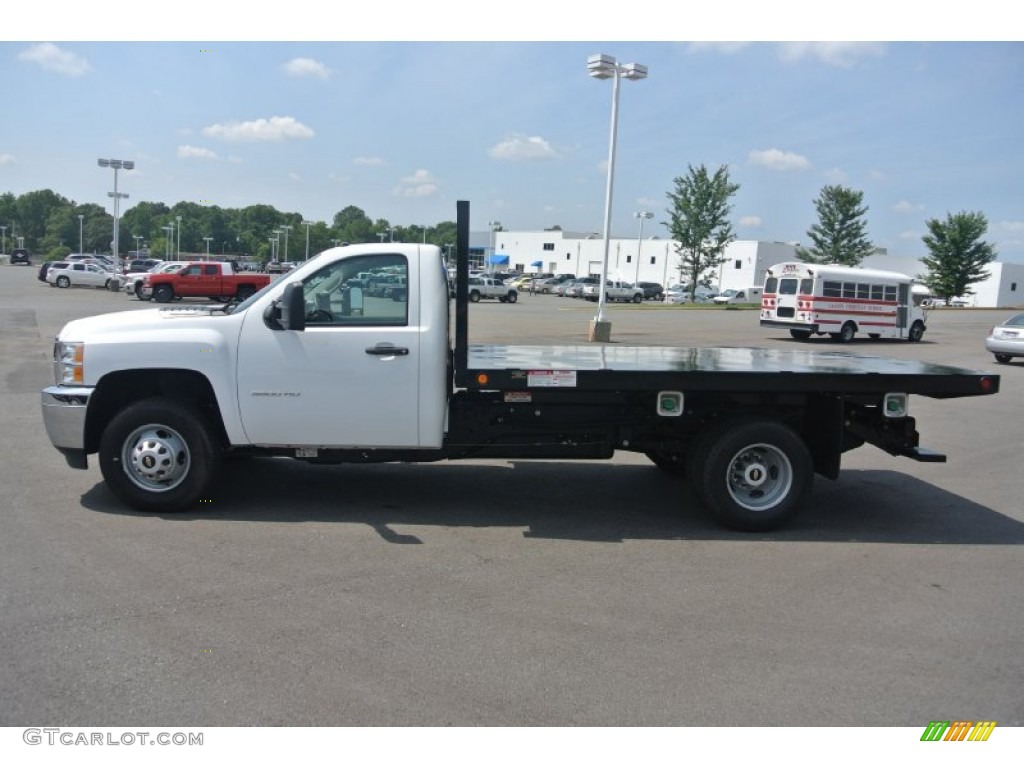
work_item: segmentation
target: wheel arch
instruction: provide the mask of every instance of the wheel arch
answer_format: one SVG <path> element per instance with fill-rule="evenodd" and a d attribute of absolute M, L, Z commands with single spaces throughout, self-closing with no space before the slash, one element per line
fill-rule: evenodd
<path fill-rule="evenodd" d="M 229 441 L 214 388 L 208 378 L 198 371 L 179 369 L 144 369 L 113 372 L 104 376 L 100 379 L 90 400 L 85 429 L 85 453 L 95 453 L 98 449 L 103 432 L 114 416 L 132 403 L 154 397 L 160 397 L 196 408 L 214 429 L 220 444 L 225 447 L 229 445 Z"/>

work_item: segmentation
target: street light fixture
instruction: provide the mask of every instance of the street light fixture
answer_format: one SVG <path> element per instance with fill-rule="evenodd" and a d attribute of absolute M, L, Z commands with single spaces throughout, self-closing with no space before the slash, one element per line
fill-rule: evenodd
<path fill-rule="evenodd" d="M 653 213 L 645 211 L 639 211 L 634 213 L 634 217 L 639 219 L 639 228 L 636 259 L 636 276 L 634 282 L 635 283 L 639 281 L 640 260 L 643 227 L 644 221 L 653 218 Z"/>
<path fill-rule="evenodd" d="M 602 271 L 599 288 L 598 312 L 590 326 L 590 341 L 610 341 L 611 323 L 604 320 L 604 311 L 606 300 L 606 289 L 609 255 L 611 216 L 618 115 L 619 85 L 620 79 L 639 80 L 647 77 L 648 71 L 646 65 L 633 63 L 621 64 L 613 57 L 602 54 L 588 56 L 587 67 L 590 76 L 602 80 L 612 78 L 613 86 L 604 217 L 603 250 Z"/>
<path fill-rule="evenodd" d="M 118 193 L 118 171 L 122 169 L 127 170 L 132 170 L 135 165 L 134 161 L 126 160 L 98 158 L 98 163 L 99 167 L 114 169 L 114 192 L 108 192 L 108 196 L 112 197 L 114 202 L 113 238 L 112 247 L 115 260 L 119 257 L 119 203 L 120 199 L 129 197 L 128 193 Z"/>

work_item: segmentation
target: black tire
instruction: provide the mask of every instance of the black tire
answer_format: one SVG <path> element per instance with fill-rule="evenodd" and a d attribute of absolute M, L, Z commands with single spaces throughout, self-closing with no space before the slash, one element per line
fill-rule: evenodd
<path fill-rule="evenodd" d="M 57 287 L 67 289 L 65 288 L 70 288 L 70 279 L 66 276 L 61 275 L 55 280 Z"/>
<path fill-rule="evenodd" d="M 848 321 L 842 327 L 838 336 L 838 340 L 842 343 L 849 343 L 854 339 L 856 332 L 856 328 L 854 324 Z"/>
<path fill-rule="evenodd" d="M 507 303 L 516 303 L 518 297 L 517 292 L 511 290 L 507 296 Z"/>
<path fill-rule="evenodd" d="M 791 337 L 797 340 L 805 341 L 809 339 L 812 334 L 810 331 L 795 329 L 790 329 L 790 333 Z"/>
<path fill-rule="evenodd" d="M 708 451 L 703 458 L 700 475 L 691 476 L 703 501 L 724 525 L 742 531 L 766 531 L 778 528 L 793 517 L 810 491 L 813 478 L 813 462 L 807 446 L 797 433 L 783 424 L 768 419 L 749 422 L 734 422 L 714 430 L 707 438 Z"/>
<path fill-rule="evenodd" d="M 1000 363 L 1008 363 L 1012 360 L 1012 356 L 1008 354 L 1000 353 L 994 353 L 995 360 Z"/>
<path fill-rule="evenodd" d="M 653 298 L 655 302 L 662 302 L 664 299 L 664 294 L 662 293 L 656 293 Z"/>
<path fill-rule="evenodd" d="M 923 336 L 925 329 L 924 325 L 918 320 L 913 323 L 908 333 L 908 341 L 916 343 L 916 342 L 920 342 Z"/>
<path fill-rule="evenodd" d="M 250 297 L 256 292 L 252 285 L 243 285 L 238 287 L 236 294 L 236 298 L 240 301 L 244 301 Z"/>
<path fill-rule="evenodd" d="M 474 290 L 469 292 L 468 298 L 470 302 L 476 303 L 481 300 L 481 295 L 478 291 Z"/>
<path fill-rule="evenodd" d="M 174 290 L 168 285 L 162 284 L 155 287 L 152 292 L 152 296 L 154 300 L 160 303 L 169 303 L 174 297 Z"/>
<path fill-rule="evenodd" d="M 116 415 L 106 427 L 100 440 L 99 457 L 101 472 L 109 488 L 124 503 L 135 509 L 158 512 L 179 512 L 194 506 L 207 492 L 218 472 L 221 453 L 213 432 L 206 420 L 190 406 L 163 398 L 150 398 L 132 404 Z"/>
<path fill-rule="evenodd" d="M 632 299 L 633 303 L 640 304 L 643 300 L 643 295 L 641 294 L 634 294 L 634 295 Z"/>
<path fill-rule="evenodd" d="M 881 334 L 877 333 L 870 333 L 868 334 L 869 338 L 877 340 L 881 337 Z"/>
<path fill-rule="evenodd" d="M 681 453 L 654 451 L 647 451 L 646 455 L 656 467 L 670 475 L 676 477 L 685 478 L 687 475 L 687 458 L 686 454 Z"/>
<path fill-rule="evenodd" d="M 134 289 L 134 293 L 137 299 L 141 301 L 144 300 L 148 300 L 143 296 L 142 291 L 142 287 L 141 283 L 136 283 Z"/>

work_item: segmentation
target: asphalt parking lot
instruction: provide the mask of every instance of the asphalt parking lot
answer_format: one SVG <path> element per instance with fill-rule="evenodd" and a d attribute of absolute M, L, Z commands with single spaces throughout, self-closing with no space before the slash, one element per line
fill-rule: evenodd
<path fill-rule="evenodd" d="M 153 515 L 126 510 L 105 488 L 95 461 L 87 472 L 71 470 L 45 437 L 37 392 L 51 382 L 51 339 L 65 321 L 83 315 L 140 308 L 139 302 L 96 289 L 57 290 L 36 281 L 36 269 L 0 266 L 0 447 L 1 725 L 473 725 L 530 726 L 699 725 L 920 726 L 937 719 L 997 720 L 1000 725 L 1024 725 L 1024 603 L 1024 516 L 1019 465 L 1024 445 L 1024 361 L 998 366 L 982 346 L 986 330 L 1010 311 L 941 310 L 933 313 L 923 343 L 854 341 L 849 350 L 953 364 L 1001 373 L 1003 390 L 997 396 L 944 401 L 912 398 L 923 445 L 949 454 L 949 464 L 919 464 L 866 447 L 847 454 L 839 481 L 817 479 L 807 510 L 785 531 L 754 536 L 722 530 L 701 510 L 686 485 L 660 472 L 643 457 L 620 453 L 613 462 L 463 462 L 442 464 L 318 467 L 276 458 L 230 463 L 210 505 L 199 514 Z M 754 311 L 662 309 L 646 305 L 611 307 L 613 344 L 788 346 L 801 343 L 759 327 Z M 584 340 L 593 304 L 525 294 L 516 305 L 483 302 L 470 308 L 471 340 L 546 343 Z"/>

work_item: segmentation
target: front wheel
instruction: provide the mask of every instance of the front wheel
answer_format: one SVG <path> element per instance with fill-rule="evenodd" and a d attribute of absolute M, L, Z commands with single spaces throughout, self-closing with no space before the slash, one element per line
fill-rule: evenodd
<path fill-rule="evenodd" d="M 168 285 L 158 285 L 153 290 L 152 295 L 155 300 L 160 303 L 169 303 L 174 297 L 174 290 Z"/>
<path fill-rule="evenodd" d="M 246 285 L 237 287 L 236 297 L 240 302 L 246 300 L 256 292 L 252 286 Z"/>
<path fill-rule="evenodd" d="M 853 340 L 856 332 L 856 326 L 851 322 L 846 322 L 842 327 L 838 336 L 838 340 L 843 343 L 848 343 Z"/>
<path fill-rule="evenodd" d="M 517 293 L 511 290 L 507 296 L 507 303 L 517 303 Z"/>
<path fill-rule="evenodd" d="M 635 294 L 632 299 L 634 303 L 639 304 L 643 301 L 643 295 L 641 294 Z"/>
<path fill-rule="evenodd" d="M 995 360 L 1000 363 L 1009 363 L 1013 357 L 1011 355 L 1002 353 L 994 353 Z"/>
<path fill-rule="evenodd" d="M 56 285 L 60 288 L 65 288 L 65 289 L 70 287 L 70 279 L 65 276 L 59 276 L 56 281 Z"/>
<path fill-rule="evenodd" d="M 193 506 L 206 493 L 218 471 L 221 455 L 212 430 L 205 419 L 191 407 L 165 398 L 150 398 L 132 404 L 115 416 L 103 432 L 99 448 L 99 458 L 102 475 L 111 491 L 122 501 L 135 509 L 159 512 L 177 512 Z"/>
<path fill-rule="evenodd" d="M 813 462 L 806 444 L 795 431 L 779 422 L 765 420 L 727 425 L 712 433 L 704 444 L 709 449 L 699 465 L 700 475 L 691 477 L 702 499 L 725 526 L 744 531 L 766 531 L 778 528 L 793 517 L 810 490 L 813 477 Z"/>
<path fill-rule="evenodd" d="M 923 336 L 925 329 L 923 324 L 919 321 L 915 321 L 910 328 L 908 335 L 908 340 L 911 342 L 920 342 Z"/>
<path fill-rule="evenodd" d="M 470 302 L 477 303 L 481 300 L 481 295 L 478 291 L 474 290 L 469 293 L 468 298 Z"/>

